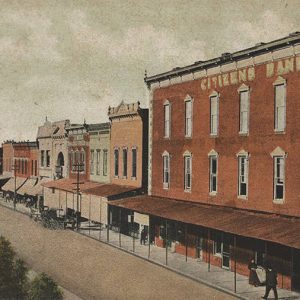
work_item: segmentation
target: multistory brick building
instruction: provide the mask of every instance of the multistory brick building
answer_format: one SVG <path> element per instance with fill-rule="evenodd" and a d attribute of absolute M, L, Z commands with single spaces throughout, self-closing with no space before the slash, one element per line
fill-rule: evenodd
<path fill-rule="evenodd" d="M 300 56 L 300 33 L 297 32 L 281 39 L 267 43 L 261 43 L 247 49 L 233 53 L 224 53 L 219 57 L 145 78 L 150 93 L 149 108 L 149 195 L 120 201 L 122 207 L 151 215 L 152 239 L 157 246 L 167 247 L 176 252 L 190 256 L 235 272 L 248 275 L 248 263 L 253 256 L 260 266 L 270 260 L 278 272 L 279 286 L 288 289 L 300 289 L 300 246 L 298 235 L 300 224 L 299 184 L 300 164 L 298 157 L 300 134 L 299 112 Z"/>
<path fill-rule="evenodd" d="M 147 143 L 148 137 L 148 109 L 142 109 L 139 102 L 127 104 L 122 101 L 118 107 L 109 107 L 108 112 L 108 116 L 111 122 L 111 133 L 110 150 L 111 182 L 120 185 L 125 185 L 137 187 L 142 187 L 146 188 L 147 182 L 147 167 L 148 147 Z"/>
<path fill-rule="evenodd" d="M 90 180 L 90 154 L 89 141 L 88 126 L 85 122 L 84 124 L 71 124 L 66 127 L 68 138 L 68 154 L 69 174 L 69 178 L 73 179 L 77 179 L 77 172 L 78 168 L 76 165 L 80 164 L 80 171 L 79 176 L 80 180 Z"/>
<path fill-rule="evenodd" d="M 14 153 L 13 142 L 15 141 L 6 141 L 2 144 L 3 152 L 3 175 L 6 176 L 12 176 L 13 172 L 13 161 Z"/>
<path fill-rule="evenodd" d="M 3 149 L 4 148 L 0 147 L 0 175 L 2 175 L 3 171 Z"/>

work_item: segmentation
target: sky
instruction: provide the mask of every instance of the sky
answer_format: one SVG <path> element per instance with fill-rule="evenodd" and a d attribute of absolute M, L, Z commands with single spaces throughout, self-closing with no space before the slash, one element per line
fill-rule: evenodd
<path fill-rule="evenodd" d="M 300 31 L 300 1 L 278 0 L 267 1 L 235 0 L 222 1 L 210 0 L 164 0 L 110 1 L 44 0 L 28 1 L 0 0 L 0 103 L 1 107 L 0 126 L 0 142 L 10 139 L 21 140 L 35 140 L 38 126 L 43 124 L 46 117 L 51 121 L 70 119 L 72 123 L 96 123 L 108 121 L 107 114 L 108 106 L 117 106 L 122 100 L 127 103 L 140 101 L 142 107 L 148 107 L 148 92 L 144 82 L 145 69 L 149 76 L 190 64 L 196 61 L 210 59 L 218 56 L 225 52 L 232 52 L 252 46 L 260 42 L 266 42 L 286 36 L 291 32 Z"/>

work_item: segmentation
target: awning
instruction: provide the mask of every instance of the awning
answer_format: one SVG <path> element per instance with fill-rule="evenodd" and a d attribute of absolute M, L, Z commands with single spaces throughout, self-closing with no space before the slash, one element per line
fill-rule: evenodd
<path fill-rule="evenodd" d="M 38 181 L 33 187 L 28 194 L 32 196 L 42 195 L 43 189 L 43 188 L 42 184 L 48 182 L 52 180 L 53 179 L 47 178 L 41 178 L 43 179 L 39 179 Z"/>
<path fill-rule="evenodd" d="M 80 181 L 83 183 L 79 185 L 80 189 L 80 192 L 85 194 L 98 196 L 105 197 L 109 199 L 112 198 L 116 198 L 116 196 L 124 196 L 128 194 L 136 193 L 140 190 L 135 187 L 129 186 L 124 186 L 113 184 L 108 184 L 100 183 L 92 181 Z M 76 179 L 59 179 L 61 180 L 56 180 L 41 184 L 45 187 L 49 188 L 53 188 L 65 191 L 70 192 L 76 193 Z"/>
<path fill-rule="evenodd" d="M 7 191 L 15 192 L 15 177 L 11 177 L 7 183 L 2 187 L 2 190 Z M 23 185 L 27 178 L 16 177 L 16 191 Z"/>
<path fill-rule="evenodd" d="M 264 240 L 300 249 L 300 218 L 287 217 L 263 213 L 251 212 L 239 209 L 229 208 L 221 206 L 200 204 L 186 201 L 181 201 L 172 199 L 149 196 L 139 196 L 135 197 L 108 202 L 110 205 L 122 207 L 131 210 L 185 223 L 197 225 L 241 236 Z"/>
<path fill-rule="evenodd" d="M 28 178 L 25 183 L 21 186 L 17 193 L 20 195 L 26 195 L 24 194 L 30 195 L 30 191 L 32 190 L 34 186 L 37 182 L 37 178 L 33 179 L 32 178 Z"/>

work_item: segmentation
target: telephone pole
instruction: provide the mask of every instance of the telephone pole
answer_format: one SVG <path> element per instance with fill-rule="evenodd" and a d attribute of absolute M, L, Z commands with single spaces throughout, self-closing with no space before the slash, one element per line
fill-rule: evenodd
<path fill-rule="evenodd" d="M 73 168 L 76 170 L 77 176 L 77 182 L 72 184 L 76 184 L 76 189 L 77 201 L 76 218 L 76 226 L 77 232 L 79 229 L 80 220 L 79 211 L 79 204 L 80 188 L 80 184 L 82 184 L 85 182 L 81 182 L 79 181 L 80 177 L 79 178 L 80 172 L 83 172 L 84 168 L 84 164 L 82 163 L 75 163 L 77 164 L 73 164 Z"/>
<path fill-rule="evenodd" d="M 14 170 L 14 201 L 13 199 L 14 210 L 16 210 L 16 172 L 19 171 L 19 165 L 18 167 L 15 160 L 12 170 Z"/>

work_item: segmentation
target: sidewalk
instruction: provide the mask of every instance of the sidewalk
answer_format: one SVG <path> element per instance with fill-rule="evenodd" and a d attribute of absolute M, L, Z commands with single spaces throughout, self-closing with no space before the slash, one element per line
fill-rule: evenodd
<path fill-rule="evenodd" d="M 264 295 L 265 287 L 255 287 L 248 284 L 248 277 L 238 274 L 237 275 L 237 281 L 236 285 L 237 289 L 237 294 L 234 293 L 234 273 L 215 266 L 210 265 L 210 271 L 208 271 L 208 264 L 193 258 L 188 257 L 186 262 L 186 257 L 177 253 L 172 253 L 169 249 L 167 255 L 166 255 L 166 249 L 151 245 L 150 246 L 150 254 L 149 261 L 162 266 L 197 281 L 204 283 L 209 286 L 238 297 L 242 299 L 259 299 Z M 149 244 L 145 245 L 140 245 L 139 239 L 134 239 L 131 237 L 121 234 L 121 239 L 119 233 L 111 230 L 109 230 L 109 244 L 131 253 L 137 256 L 148 260 L 149 248 Z M 91 222 L 90 227 L 87 221 L 86 223 L 81 223 L 80 233 L 103 242 L 107 242 L 107 229 L 102 229 L 100 234 L 99 228 L 95 227 Z M 279 299 L 300 299 L 300 294 L 298 293 L 282 289 L 278 289 Z M 269 299 L 272 299 L 273 295 L 271 290 Z M 166 257 L 167 256 L 167 266 L 166 263 Z M 121 248 L 120 245 L 120 239 L 121 241 Z"/>
<path fill-rule="evenodd" d="M 186 261 L 186 256 L 171 252 L 170 248 L 166 255 L 166 249 L 151 245 L 150 246 L 150 256 L 148 259 L 149 251 L 149 244 L 141 245 L 139 239 L 134 239 L 130 237 L 111 230 L 109 230 L 109 244 L 122 250 L 161 266 L 187 277 L 191 278 L 193 280 L 204 283 L 209 286 L 227 293 L 242 299 L 260 299 L 264 294 L 265 287 L 255 287 L 248 284 L 248 277 L 237 274 L 237 284 L 236 282 L 237 294 L 234 293 L 234 273 L 215 266 L 210 265 L 210 273 L 208 270 L 208 264 L 199 260 L 188 257 Z M 86 222 L 81 224 L 79 232 L 84 235 L 97 240 L 107 243 L 107 229 L 105 228 L 99 231 L 99 227 L 92 223 Z M 279 299 L 300 299 L 300 294 L 286 290 L 278 289 Z M 30 209 L 25 207 L 23 204 L 17 204 L 16 211 L 30 215 Z M 0 198 L 0 205 L 2 205 L 13 209 L 13 202 L 5 202 L 4 199 Z M 273 297 L 272 290 L 269 295 Z M 167 258 L 167 266 L 166 263 L 166 256 Z"/>

